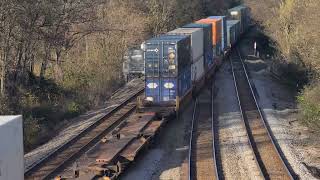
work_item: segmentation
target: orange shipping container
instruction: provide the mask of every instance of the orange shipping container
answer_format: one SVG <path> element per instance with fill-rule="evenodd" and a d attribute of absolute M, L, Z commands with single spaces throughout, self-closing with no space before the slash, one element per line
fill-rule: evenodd
<path fill-rule="evenodd" d="M 213 45 L 221 44 L 222 40 L 221 32 L 222 30 L 222 25 L 221 27 L 222 20 L 220 19 L 203 19 L 196 21 L 196 23 L 201 24 L 212 24 Z"/>

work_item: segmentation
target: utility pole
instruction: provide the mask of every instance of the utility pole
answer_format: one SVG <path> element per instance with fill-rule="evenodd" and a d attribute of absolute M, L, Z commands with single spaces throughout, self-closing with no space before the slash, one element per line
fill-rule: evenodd
<path fill-rule="evenodd" d="M 254 56 L 257 56 L 257 44 L 255 40 L 254 45 Z"/>
<path fill-rule="evenodd" d="M 3 58 L 1 54 L 0 57 L 0 70 L 1 68 L 0 77 L 0 95 L 2 96 L 4 95 L 4 91 L 5 77 L 5 65 L 4 67 L 5 61 L 4 63 Z"/>

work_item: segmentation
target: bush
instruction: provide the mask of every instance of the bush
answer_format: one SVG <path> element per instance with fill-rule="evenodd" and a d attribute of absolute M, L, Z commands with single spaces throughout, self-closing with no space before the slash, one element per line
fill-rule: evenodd
<path fill-rule="evenodd" d="M 9 107 L 9 103 L 10 101 L 8 97 L 4 96 L 5 97 L 0 96 L 0 115 L 11 114 L 13 114 Z"/>
<path fill-rule="evenodd" d="M 80 114 L 82 110 L 80 104 L 76 103 L 78 102 L 72 101 L 70 103 L 69 101 L 66 105 L 66 116 L 73 117 L 74 117 Z"/>
<path fill-rule="evenodd" d="M 320 89 L 320 85 L 319 83 L 317 84 L 312 86 L 306 87 L 303 91 L 298 97 L 299 106 L 300 110 L 300 120 L 305 124 L 311 128 L 315 130 L 320 131 L 320 94 L 319 96 Z"/>
<path fill-rule="evenodd" d="M 41 128 L 39 124 L 39 123 L 38 119 L 35 118 L 30 115 L 29 115 L 25 117 L 24 118 L 24 144 L 27 151 L 32 148 L 32 145 L 36 144 L 38 141 L 39 135 Z"/>

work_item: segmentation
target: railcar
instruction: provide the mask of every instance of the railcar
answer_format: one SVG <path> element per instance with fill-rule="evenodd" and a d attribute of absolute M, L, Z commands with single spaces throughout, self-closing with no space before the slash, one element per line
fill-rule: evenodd
<path fill-rule="evenodd" d="M 228 21 L 227 22 L 227 27 L 228 31 L 226 32 L 228 32 L 227 41 L 229 47 L 232 48 L 238 40 L 240 37 L 240 21 L 238 20 L 230 20 Z"/>
<path fill-rule="evenodd" d="M 204 83 L 202 83 L 205 78 L 211 78 L 213 73 L 223 60 L 229 53 L 231 49 L 239 40 L 242 34 L 247 31 L 250 24 L 250 9 L 242 5 L 228 10 L 227 16 L 210 16 L 205 19 L 201 19 L 193 23 L 187 25 L 146 41 L 142 46 L 144 51 L 145 71 L 145 104 L 154 107 L 160 106 L 165 107 L 175 107 L 176 111 L 182 107 L 183 102 L 188 102 L 189 95 L 195 93 L 197 89 L 202 87 Z"/>
<path fill-rule="evenodd" d="M 127 82 L 135 78 L 140 78 L 144 76 L 144 71 L 145 73 L 144 67 L 144 63 L 143 50 L 136 48 L 131 48 L 133 49 L 129 49 L 125 54 L 123 58 L 124 59 L 123 66 L 123 74 L 124 78 Z"/>
<path fill-rule="evenodd" d="M 250 21 L 250 9 L 247 7 L 243 5 L 239 5 L 241 6 L 237 6 L 228 10 L 228 15 L 230 20 L 239 20 L 240 26 L 240 33 L 242 34 L 247 31 L 248 27 L 249 29 Z"/>

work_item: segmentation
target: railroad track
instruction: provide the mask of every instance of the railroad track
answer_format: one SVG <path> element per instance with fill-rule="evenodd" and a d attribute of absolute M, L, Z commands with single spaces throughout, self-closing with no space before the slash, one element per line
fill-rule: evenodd
<path fill-rule="evenodd" d="M 266 179 L 279 179 L 283 180 L 290 179 L 295 179 L 293 173 L 289 169 L 287 165 L 284 161 L 284 157 L 279 153 L 280 151 L 275 144 L 275 140 L 271 135 L 271 131 L 264 119 L 260 109 L 253 90 L 243 61 L 239 52 L 236 48 L 230 55 L 230 60 L 236 89 L 241 113 L 242 113 L 242 118 L 246 128 L 249 141 L 253 151 L 256 158 L 256 162 L 260 170 L 261 175 Z"/>
<path fill-rule="evenodd" d="M 116 107 L 106 115 L 100 119 L 95 123 L 83 131 L 78 135 L 50 154 L 32 167 L 27 170 L 24 175 L 26 180 L 51 179 L 53 178 L 67 166 L 71 164 L 75 160 L 88 150 L 99 141 L 107 134 L 115 128 L 122 122 L 135 110 L 136 106 L 135 102 L 131 102 L 145 90 L 143 88 L 136 93 L 132 96 Z"/>
<path fill-rule="evenodd" d="M 188 173 L 188 179 L 206 180 L 206 179 L 217 180 L 219 179 L 219 177 L 216 160 L 216 144 L 214 140 L 213 112 L 213 95 L 212 88 L 208 89 L 204 88 L 204 89 L 200 95 L 196 100 L 194 107 L 193 114 L 191 129 L 191 133 L 189 142 Z"/>

